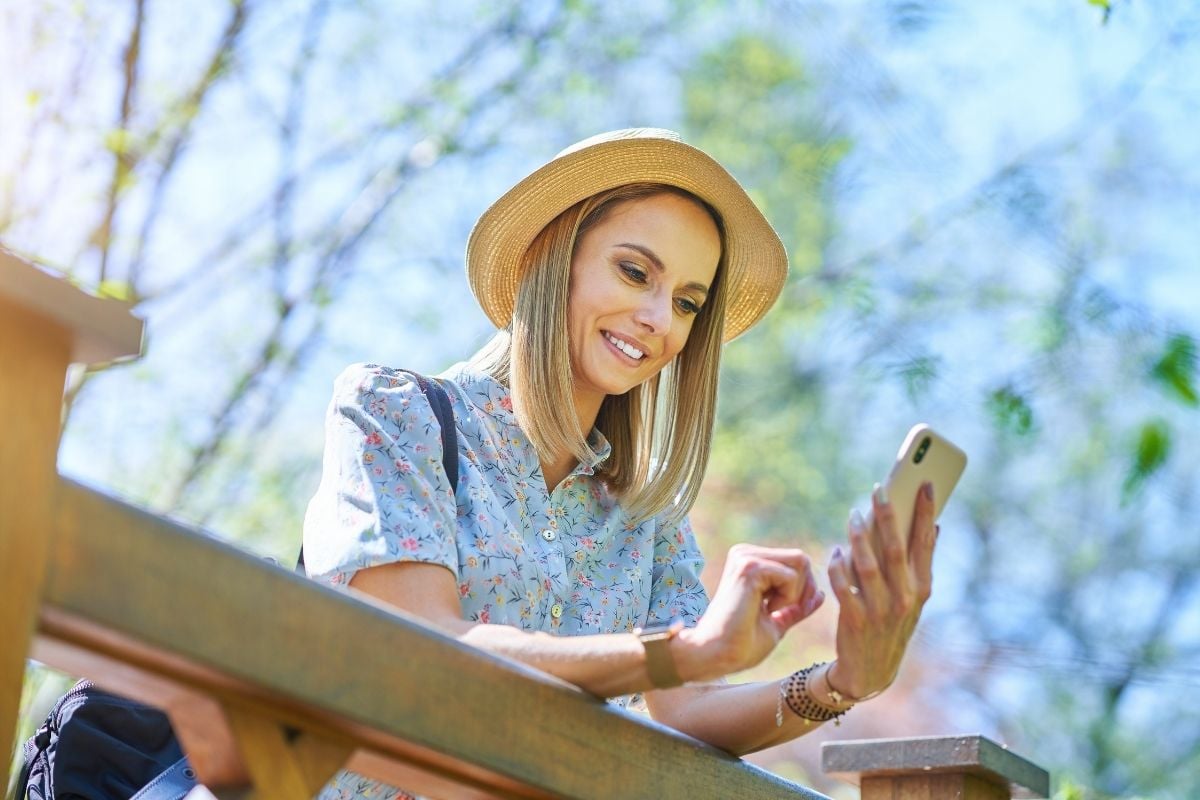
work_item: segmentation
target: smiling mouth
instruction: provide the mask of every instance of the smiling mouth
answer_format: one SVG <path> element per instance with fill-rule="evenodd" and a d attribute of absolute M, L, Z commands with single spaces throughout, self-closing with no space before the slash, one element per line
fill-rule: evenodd
<path fill-rule="evenodd" d="M 643 352 L 631 344 L 605 331 L 603 334 L 608 341 L 622 353 L 636 361 L 642 360 L 645 356 Z"/>

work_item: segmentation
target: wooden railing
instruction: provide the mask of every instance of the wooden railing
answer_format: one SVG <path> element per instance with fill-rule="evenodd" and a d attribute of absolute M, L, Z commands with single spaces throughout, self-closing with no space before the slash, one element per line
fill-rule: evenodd
<path fill-rule="evenodd" d="M 475 649 L 365 597 L 323 587 L 232 546 L 59 477 L 55 468 L 63 381 L 68 364 L 138 354 L 142 327 L 122 304 L 94 298 L 0 250 L 0 570 L 6 597 L 0 612 L 0 754 L 10 753 L 28 656 L 168 710 L 188 757 L 209 788 L 250 787 L 253 798 L 309 798 L 342 766 L 434 798 L 817 798 L 822 796 L 645 719 L 621 711 L 541 672 Z M 864 799 L 871 780 L 863 770 Z"/>

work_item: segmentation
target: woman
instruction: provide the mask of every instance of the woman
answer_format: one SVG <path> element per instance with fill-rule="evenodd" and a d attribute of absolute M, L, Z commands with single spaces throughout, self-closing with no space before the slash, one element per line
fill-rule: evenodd
<path fill-rule="evenodd" d="M 438 423 L 425 394 L 403 373 L 371 365 L 351 367 L 338 380 L 330 413 L 324 477 L 304 523 L 309 575 L 369 593 L 472 644 L 540 668 L 615 703 L 641 692 L 653 718 L 732 753 L 747 753 L 802 735 L 890 685 L 929 590 L 933 543 L 932 492 L 922 489 L 913 520 L 896 520 L 878 489 L 873 499 L 873 531 L 854 513 L 849 526 L 849 553 L 836 549 L 827 572 L 840 604 L 834 663 L 806 667 L 781 681 L 728 685 L 718 679 L 759 663 L 791 628 L 824 602 L 803 551 L 740 545 L 732 548 L 711 603 L 699 581 L 702 560 L 686 518 L 705 470 L 712 435 L 720 346 L 758 321 L 779 294 L 788 266 L 779 238 L 735 180 L 720 165 L 667 130 L 635 129 L 600 135 L 573 146 L 520 182 L 482 215 L 467 245 L 467 273 L 476 298 L 501 331 L 478 355 L 440 376 L 454 409 L 461 477 L 453 493 L 445 475 Z M 363 795 L 362 780 L 343 772 L 322 796 L 395 796 L 379 785 Z"/>

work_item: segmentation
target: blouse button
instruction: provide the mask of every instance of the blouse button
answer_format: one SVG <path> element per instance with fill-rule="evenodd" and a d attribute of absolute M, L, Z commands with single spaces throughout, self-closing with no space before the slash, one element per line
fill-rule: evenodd
<path fill-rule="evenodd" d="M 557 603 L 552 606 L 551 610 L 551 614 L 553 618 L 557 619 L 561 618 L 563 613 L 563 609 L 562 605 Z"/>
<path fill-rule="evenodd" d="M 542 538 L 546 541 L 550 542 L 555 540 L 557 535 L 553 529 L 544 529 L 541 533 Z"/>

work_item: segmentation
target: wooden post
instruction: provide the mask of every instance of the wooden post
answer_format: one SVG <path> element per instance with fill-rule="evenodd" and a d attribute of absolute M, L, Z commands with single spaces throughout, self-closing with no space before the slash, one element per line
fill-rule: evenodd
<path fill-rule="evenodd" d="M 860 785 L 862 800 L 1010 800 L 1015 789 L 1020 797 L 1049 797 L 1049 775 L 1045 770 L 980 735 L 827 742 L 822 746 L 822 771 Z"/>
<path fill-rule="evenodd" d="M 320 739 L 311 734 L 295 733 L 290 737 L 283 725 L 260 710 L 227 703 L 225 710 L 254 785 L 254 800 L 307 800 L 317 794 L 349 759 L 353 749 Z"/>
<path fill-rule="evenodd" d="M 58 484 L 56 465 L 63 391 L 67 367 L 73 361 L 109 360 L 140 351 L 141 323 L 130 315 L 127 304 L 97 299 L 0 249 L 0 580 L 5 596 L 0 608 L 0 631 L 4 631 L 5 645 L 0 651 L 0 786 L 6 786 L 18 715 L 26 660 L 35 627 L 53 521 L 53 500 Z"/>

